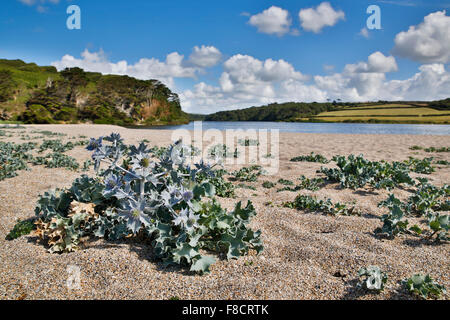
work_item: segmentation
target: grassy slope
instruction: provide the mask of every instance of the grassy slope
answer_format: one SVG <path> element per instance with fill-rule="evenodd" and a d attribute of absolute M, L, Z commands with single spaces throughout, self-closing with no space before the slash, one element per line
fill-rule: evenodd
<path fill-rule="evenodd" d="M 45 85 L 48 78 L 52 78 L 54 80 L 59 80 L 61 76 L 57 73 L 45 71 L 44 69 L 39 67 L 34 64 L 27 64 L 28 69 L 22 70 L 17 66 L 21 64 L 14 61 L 0 60 L 0 69 L 12 71 L 14 81 L 17 83 L 17 92 L 15 100 L 10 100 L 1 104 L 1 110 L 14 111 L 14 113 L 22 113 L 25 109 L 25 103 L 30 97 L 32 92 L 38 87 L 42 87 Z"/>

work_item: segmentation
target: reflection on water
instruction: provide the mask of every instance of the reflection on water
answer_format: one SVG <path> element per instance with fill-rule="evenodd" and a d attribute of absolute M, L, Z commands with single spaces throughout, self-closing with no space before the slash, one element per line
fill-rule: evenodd
<path fill-rule="evenodd" d="M 371 124 L 349 123 L 303 123 L 281 122 L 202 122 L 202 130 L 215 129 L 223 130 L 230 129 L 277 129 L 281 132 L 308 133 L 352 134 L 398 134 L 421 135 L 450 135 L 450 125 L 407 124 Z M 181 129 L 194 130 L 194 122 L 185 125 L 150 127 L 141 129 L 155 129 L 168 130 Z"/>

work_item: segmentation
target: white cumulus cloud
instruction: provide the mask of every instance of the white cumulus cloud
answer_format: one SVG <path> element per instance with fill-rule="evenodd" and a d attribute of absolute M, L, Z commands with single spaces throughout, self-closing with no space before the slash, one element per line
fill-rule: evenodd
<path fill-rule="evenodd" d="M 288 11 L 278 7 L 272 6 L 261 13 L 251 16 L 249 20 L 249 24 L 256 27 L 259 32 L 269 34 L 275 34 L 281 36 L 289 32 L 292 22 L 289 15 Z"/>
<path fill-rule="evenodd" d="M 202 45 L 201 47 L 195 46 L 191 55 L 190 56 L 189 61 L 194 65 L 199 67 L 204 68 L 212 67 L 218 64 L 222 57 L 221 53 L 218 49 L 213 46 L 206 46 Z"/>
<path fill-rule="evenodd" d="M 211 113 L 218 111 L 262 105 L 275 102 L 301 101 L 308 102 L 324 102 L 328 99 L 348 101 L 409 100 L 433 100 L 447 98 L 450 91 L 450 73 L 443 64 L 429 64 L 420 66 L 417 73 L 409 78 L 401 80 L 387 80 L 386 73 L 397 71 L 398 67 L 394 57 L 385 55 L 380 52 L 375 52 L 368 57 L 366 61 L 353 64 L 347 64 L 339 74 L 338 72 L 328 75 L 316 75 L 309 82 L 308 78 L 286 61 L 269 59 L 263 61 L 247 55 L 236 55 L 227 60 L 223 66 L 224 71 L 220 77 L 218 86 L 211 85 L 204 82 L 198 83 L 193 89 L 184 91 L 180 95 L 183 108 L 188 112 Z"/>
<path fill-rule="evenodd" d="M 102 50 L 95 52 L 91 52 L 86 49 L 81 54 L 81 58 L 77 58 L 71 55 L 65 55 L 59 60 L 52 63 L 58 70 L 74 67 L 79 67 L 90 72 L 99 72 L 103 74 L 109 74 L 126 75 L 145 80 L 150 79 L 157 79 L 164 83 L 170 87 L 174 87 L 174 78 L 197 78 L 197 74 L 204 74 L 204 68 L 212 67 L 217 64 L 221 59 L 222 55 L 218 49 L 212 46 L 206 46 L 202 45 L 201 47 L 195 46 L 189 60 L 185 60 L 183 55 L 177 52 L 173 52 L 167 55 L 165 61 L 154 58 L 143 58 L 134 64 L 130 64 L 124 60 L 116 62 L 111 62 Z"/>
<path fill-rule="evenodd" d="M 313 32 L 318 33 L 325 27 L 329 26 L 333 26 L 338 23 L 339 20 L 345 20 L 345 13 L 341 10 L 336 11 L 332 7 L 329 2 L 323 2 L 315 8 L 309 8 L 300 10 L 299 15 L 300 21 L 302 26 L 304 30 Z"/>
<path fill-rule="evenodd" d="M 223 65 L 223 72 L 219 79 L 219 86 L 212 86 L 202 82 L 198 84 L 191 90 L 187 90 L 179 95 L 183 106 L 187 111 L 207 113 L 226 109 L 232 107 L 247 107 L 253 105 L 259 105 L 277 101 L 289 101 L 296 98 L 304 98 L 309 97 L 320 98 L 316 91 L 304 92 L 304 95 L 299 95 L 300 92 L 296 92 L 304 81 L 307 81 L 309 78 L 296 69 L 289 63 L 284 60 L 276 60 L 272 59 L 260 60 L 248 55 L 237 54 L 225 61 Z"/>
<path fill-rule="evenodd" d="M 378 51 L 369 56 L 367 62 L 360 62 L 356 64 L 349 64 L 345 66 L 345 71 L 352 73 L 384 73 L 397 71 L 398 67 L 395 59 L 392 55 L 387 57 L 382 53 Z"/>
<path fill-rule="evenodd" d="M 401 32 L 395 36 L 395 46 L 393 50 L 393 53 L 399 56 L 423 63 L 450 63 L 450 16 L 446 16 L 446 10 L 432 13 L 425 17 L 423 22 L 417 26 L 410 26 L 408 31 Z"/>
<path fill-rule="evenodd" d="M 90 52 L 86 49 L 81 55 L 81 60 L 70 55 L 63 56 L 61 60 L 51 63 L 59 70 L 70 67 L 80 67 L 86 71 L 95 72 L 99 72 L 103 74 L 109 74 L 128 75 L 136 78 L 145 80 L 150 79 L 157 79 L 172 87 L 173 85 L 173 78 L 195 78 L 199 69 L 192 67 L 186 67 L 184 63 L 184 56 L 176 52 L 171 53 L 167 55 L 165 61 L 161 61 L 155 58 L 143 58 L 134 64 L 130 64 L 126 61 L 110 62 L 102 50 L 98 52 Z"/>

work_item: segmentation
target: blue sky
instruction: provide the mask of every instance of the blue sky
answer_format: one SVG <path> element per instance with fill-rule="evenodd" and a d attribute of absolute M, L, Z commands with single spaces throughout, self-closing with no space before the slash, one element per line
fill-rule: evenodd
<path fill-rule="evenodd" d="M 91 71 L 125 74 L 145 79 L 152 78 L 160 79 L 179 94 L 185 111 L 205 113 L 279 101 L 320 101 L 339 98 L 344 100 L 415 99 L 422 100 L 444 98 L 450 87 L 448 65 L 450 61 L 450 17 L 444 10 L 450 7 L 450 1 L 401 0 L 397 1 L 358 0 L 314 1 L 268 1 L 264 0 L 194 1 L 132 0 L 124 1 L 8 0 L 3 2 L 0 14 L 0 58 L 18 59 L 43 65 L 53 64 L 59 68 L 76 65 Z M 67 30 L 67 6 L 75 4 L 81 8 L 81 30 Z M 381 10 L 381 30 L 367 30 L 366 21 L 369 16 L 366 12 L 368 5 L 378 5 Z M 430 37 L 436 37 L 432 43 L 426 43 Z M 416 30 L 407 32 L 412 25 Z M 404 36 L 395 38 L 402 31 Z"/>

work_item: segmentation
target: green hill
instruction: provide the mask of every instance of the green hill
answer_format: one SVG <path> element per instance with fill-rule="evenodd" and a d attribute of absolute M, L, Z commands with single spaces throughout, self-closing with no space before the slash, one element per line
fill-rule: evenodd
<path fill-rule="evenodd" d="M 178 95 L 157 80 L 140 80 L 126 76 L 108 75 L 103 75 L 99 73 L 86 72 L 79 68 L 71 68 L 59 72 L 53 67 L 42 67 L 32 63 L 26 63 L 20 60 L 0 60 L 0 120 L 7 121 L 21 121 L 25 123 L 74 123 L 85 122 L 101 124 L 134 125 L 151 125 L 178 124 L 188 122 L 188 115 L 182 111 Z"/>

